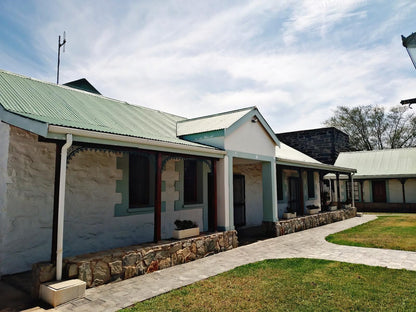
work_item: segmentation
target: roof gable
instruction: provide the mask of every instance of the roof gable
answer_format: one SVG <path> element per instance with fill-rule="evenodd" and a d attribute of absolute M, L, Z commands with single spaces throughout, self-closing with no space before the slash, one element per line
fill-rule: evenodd
<path fill-rule="evenodd" d="M 177 133 L 178 137 L 184 137 L 191 138 L 197 134 L 202 134 L 215 133 L 224 137 L 230 134 L 240 127 L 243 124 L 249 121 L 259 123 L 264 129 L 274 144 L 279 145 L 280 143 L 273 131 L 256 107 L 249 107 L 241 109 L 192 119 L 182 120 L 177 123 Z"/>
<path fill-rule="evenodd" d="M 63 85 L 68 86 L 77 89 L 85 91 L 92 93 L 101 95 L 101 94 L 87 79 L 83 78 L 80 79 L 66 83 Z"/>

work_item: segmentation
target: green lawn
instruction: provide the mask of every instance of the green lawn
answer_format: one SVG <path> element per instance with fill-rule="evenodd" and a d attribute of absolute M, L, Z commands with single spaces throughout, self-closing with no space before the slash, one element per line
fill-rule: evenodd
<path fill-rule="evenodd" d="M 375 267 L 322 260 L 306 259 L 282 259 L 278 260 L 268 260 L 242 266 L 230 271 L 137 304 L 133 307 L 122 311 L 416 311 L 416 272 L 403 270 L 395 270 L 379 267 Z"/>
<path fill-rule="evenodd" d="M 365 247 L 370 247 L 403 250 L 412 251 L 416 251 L 416 214 L 401 214 L 399 215 L 387 215 L 379 216 L 378 219 L 344 231 L 330 235 L 326 239 L 327 241 L 338 244 Z"/>

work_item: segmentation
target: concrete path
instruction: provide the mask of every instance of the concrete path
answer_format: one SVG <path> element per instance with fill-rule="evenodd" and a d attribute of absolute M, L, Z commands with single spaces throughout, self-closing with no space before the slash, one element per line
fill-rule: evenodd
<path fill-rule="evenodd" d="M 199 260 L 119 282 L 88 289 L 84 298 L 60 306 L 53 311 L 115 311 L 138 302 L 195 282 L 227 271 L 241 265 L 266 259 L 287 258 L 299 257 L 324 259 L 355 263 L 399 269 L 416 270 L 416 252 L 412 252 L 336 245 L 325 241 L 327 235 L 373 220 L 377 216 L 366 215 L 358 217 L 296 233 L 266 240 L 244 246 Z"/>

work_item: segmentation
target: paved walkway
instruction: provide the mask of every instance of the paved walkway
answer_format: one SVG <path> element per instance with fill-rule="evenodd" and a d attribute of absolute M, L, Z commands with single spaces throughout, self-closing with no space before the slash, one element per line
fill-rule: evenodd
<path fill-rule="evenodd" d="M 366 215 L 362 216 L 296 233 L 266 240 L 244 246 L 199 260 L 119 282 L 88 289 L 84 298 L 60 306 L 54 311 L 114 311 L 131 305 L 135 303 L 169 291 L 227 271 L 241 265 L 266 259 L 304 257 L 302 258 L 316 258 L 371 265 L 399 269 L 416 270 L 416 252 L 401 251 L 336 245 L 326 242 L 324 238 L 328 235 L 375 219 L 375 216 Z"/>

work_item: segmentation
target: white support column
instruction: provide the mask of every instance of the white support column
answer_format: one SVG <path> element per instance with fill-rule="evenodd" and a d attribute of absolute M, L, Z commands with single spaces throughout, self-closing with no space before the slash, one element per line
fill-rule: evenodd
<path fill-rule="evenodd" d="M 262 167 L 263 192 L 263 221 L 267 221 L 274 222 L 278 220 L 278 215 L 277 192 L 276 169 L 276 165 L 274 160 L 270 162 L 263 162 Z"/>
<path fill-rule="evenodd" d="M 224 156 L 224 158 L 219 160 L 217 166 L 217 202 L 218 230 L 229 230 L 230 217 L 229 213 L 230 209 L 229 204 L 230 200 L 229 196 L 230 192 L 229 187 L 229 161 L 228 156 Z"/>
<path fill-rule="evenodd" d="M 352 205 L 350 206 L 355 207 L 354 188 L 354 173 L 352 173 L 351 176 L 351 191 L 352 201 Z"/>
<path fill-rule="evenodd" d="M 65 197 L 66 175 L 67 153 L 68 148 L 72 145 L 72 134 L 66 134 L 66 142 L 63 146 L 61 152 L 60 176 L 59 187 L 58 215 L 57 240 L 56 277 L 59 282 L 62 278 L 62 269 L 63 251 L 64 213 Z"/>

